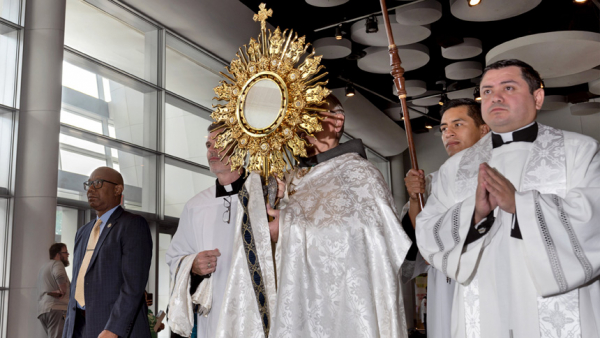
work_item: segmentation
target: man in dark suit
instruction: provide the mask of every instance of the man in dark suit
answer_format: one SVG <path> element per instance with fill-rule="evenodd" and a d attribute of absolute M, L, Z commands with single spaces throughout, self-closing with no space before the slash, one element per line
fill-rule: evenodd
<path fill-rule="evenodd" d="M 143 217 L 125 211 L 120 205 L 124 185 L 122 176 L 116 171 L 107 167 L 100 167 L 93 172 L 88 181 L 84 182 L 89 204 L 97 213 L 97 218 L 78 230 L 75 239 L 73 278 L 63 338 L 113 338 L 118 337 L 151 338 L 147 315 L 147 307 L 143 297 L 148 278 L 152 255 L 152 238 L 147 222 Z"/>

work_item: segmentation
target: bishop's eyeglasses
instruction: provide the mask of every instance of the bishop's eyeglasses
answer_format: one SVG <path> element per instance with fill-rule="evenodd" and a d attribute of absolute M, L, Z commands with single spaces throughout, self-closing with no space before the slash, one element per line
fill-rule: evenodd
<path fill-rule="evenodd" d="M 223 219 L 222 217 L 223 222 L 228 222 L 226 223 L 230 224 L 231 212 L 231 196 L 225 196 L 224 199 L 224 206 L 226 209 L 224 213 L 223 214 Z"/>
<path fill-rule="evenodd" d="M 115 183 L 107 180 L 101 179 L 96 179 L 98 180 L 91 181 L 87 181 L 83 182 L 84 190 L 87 191 L 91 185 L 95 189 L 101 189 L 103 185 L 104 182 L 109 183 L 116 185 L 118 185 L 118 183 Z"/>

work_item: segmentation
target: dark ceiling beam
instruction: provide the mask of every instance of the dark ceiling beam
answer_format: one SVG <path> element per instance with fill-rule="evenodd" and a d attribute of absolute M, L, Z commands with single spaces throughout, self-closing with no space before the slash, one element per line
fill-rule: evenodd
<path fill-rule="evenodd" d="M 382 11 L 378 11 L 372 13 L 349 19 L 334 24 L 319 28 L 315 29 L 314 32 L 317 32 L 328 29 L 333 28 L 341 24 L 351 23 L 359 20 L 367 18 L 373 15 L 378 15 L 382 14 Z M 418 0 L 411 2 L 398 6 L 389 8 L 388 11 L 389 12 L 398 8 L 399 8 L 421 2 L 426 0 Z"/>
<path fill-rule="evenodd" d="M 339 79 L 353 85 L 354 86 L 364 90 L 385 100 L 389 102 L 395 104 L 399 104 L 400 102 L 399 101 L 395 101 L 372 90 L 366 87 L 360 85 L 341 76 L 338 76 Z M 440 120 L 432 117 L 427 114 L 414 109 L 410 107 L 406 107 L 412 112 L 414 112 L 420 115 L 437 122 L 441 122 Z"/>

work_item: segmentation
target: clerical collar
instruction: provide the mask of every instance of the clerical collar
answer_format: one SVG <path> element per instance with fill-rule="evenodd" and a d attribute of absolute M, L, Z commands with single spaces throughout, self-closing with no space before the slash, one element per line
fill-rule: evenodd
<path fill-rule="evenodd" d="M 533 142 L 536 140 L 538 132 L 538 126 L 537 122 L 533 122 L 528 125 L 516 130 L 512 132 L 502 133 L 498 133 L 492 132 L 492 143 L 494 149 L 508 143 L 515 142 Z"/>
<path fill-rule="evenodd" d="M 355 139 L 342 143 L 331 149 L 308 158 L 300 158 L 299 167 L 312 167 L 316 165 L 327 161 L 331 159 L 347 153 L 357 153 L 366 160 L 367 158 L 366 153 L 361 139 Z"/>
<path fill-rule="evenodd" d="M 246 179 L 244 171 L 239 178 L 237 180 L 230 184 L 225 186 L 220 184 L 217 178 L 216 181 L 216 198 L 220 197 L 229 196 L 233 195 L 238 193 L 244 184 Z"/>

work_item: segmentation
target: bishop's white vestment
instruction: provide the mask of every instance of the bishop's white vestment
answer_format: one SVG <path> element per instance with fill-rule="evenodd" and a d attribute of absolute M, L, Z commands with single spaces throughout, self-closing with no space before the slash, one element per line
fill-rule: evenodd
<path fill-rule="evenodd" d="M 595 338 L 600 336 L 600 157 L 598 142 L 586 136 L 556 129 L 539 124 L 534 124 L 523 132 L 535 130 L 533 142 L 512 142 L 492 149 L 492 132 L 485 136 L 473 146 L 453 156 L 441 167 L 424 210 L 418 215 L 416 232 L 419 249 L 424 258 L 436 268 L 457 281 L 453 307 L 452 337 L 465 337 L 505 338 L 572 337 Z M 508 213 L 498 208 L 476 227 L 472 223 L 479 165 L 485 161 L 512 182 L 516 189 L 516 215 Z"/>
<path fill-rule="evenodd" d="M 392 195 L 380 172 L 366 159 L 361 140 L 353 140 L 319 155 L 320 160 L 303 177 L 304 168 L 288 180 L 287 196 L 281 208 L 279 237 L 277 245 L 277 313 L 273 329 L 273 337 L 328 337 L 332 338 L 369 337 L 406 337 L 407 331 L 400 282 L 400 268 L 411 242 L 403 230 L 394 206 Z"/>
<path fill-rule="evenodd" d="M 227 186 L 217 184 L 201 192 L 189 200 L 186 204 L 181 215 L 177 230 L 166 253 L 166 261 L 170 268 L 171 276 L 175 277 L 181 258 L 190 255 L 194 255 L 202 251 L 219 249 L 221 256 L 217 258 L 217 269 L 210 275 L 212 288 L 206 292 L 212 292 L 212 304 L 210 312 L 206 315 L 197 315 L 197 333 L 199 338 L 211 338 L 215 337 L 223 296 L 226 286 L 231 264 L 236 215 L 238 210 L 238 191 L 246 179 L 242 176 L 237 181 Z M 169 312 L 169 317 L 183 315 Z M 227 217 L 229 212 L 229 223 Z"/>
<path fill-rule="evenodd" d="M 390 191 L 380 172 L 367 160 L 361 140 L 353 140 L 316 156 L 314 166 L 296 171 L 287 180 L 286 196 L 281 202 L 280 226 L 275 258 L 271 254 L 271 245 L 262 195 L 256 196 L 255 180 L 251 175 L 240 195 L 245 209 L 238 212 L 239 221 L 235 242 L 235 251 L 217 337 L 286 338 L 324 337 L 333 338 L 370 337 L 406 337 L 407 333 L 400 283 L 400 268 L 411 242 L 401 227 Z M 274 266 L 277 273 L 275 286 Z"/>
<path fill-rule="evenodd" d="M 410 206 L 410 201 L 404 205 L 401 215 L 402 224 L 405 231 L 413 241 L 412 245 L 402 266 L 402 282 L 406 283 L 422 274 L 427 273 L 427 336 L 430 338 L 450 338 L 451 318 L 452 308 L 455 286 L 455 281 L 449 278 L 440 271 L 429 265 L 426 262 L 418 251 L 416 238 L 414 238 L 414 229 L 408 213 Z M 424 197 L 426 202 L 431 190 L 432 182 L 437 180 L 438 172 L 436 171 L 426 176 L 426 190 Z"/>

